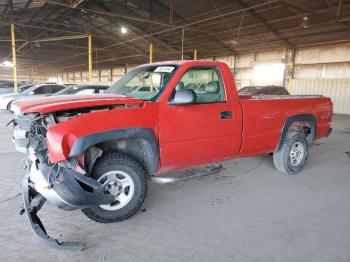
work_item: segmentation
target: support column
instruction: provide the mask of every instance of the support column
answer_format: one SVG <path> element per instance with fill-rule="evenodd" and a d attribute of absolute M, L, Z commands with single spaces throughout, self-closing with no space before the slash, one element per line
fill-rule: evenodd
<path fill-rule="evenodd" d="M 90 34 L 88 37 L 88 81 L 90 82 L 92 79 L 92 38 Z"/>
<path fill-rule="evenodd" d="M 154 43 L 150 42 L 149 47 L 149 63 L 152 64 L 153 60 L 153 44 Z"/>
<path fill-rule="evenodd" d="M 295 65 L 295 55 L 296 51 L 294 47 L 293 49 L 289 50 L 286 57 L 287 63 L 287 68 L 286 72 L 288 72 L 288 76 L 287 74 L 288 79 L 288 83 L 287 88 L 289 92 L 291 92 L 291 88 L 293 79 L 294 79 Z"/>
<path fill-rule="evenodd" d="M 16 57 L 15 39 L 15 25 L 13 24 L 11 24 L 11 32 L 12 50 L 12 56 L 13 72 L 14 88 L 14 92 L 17 93 L 17 74 Z"/>

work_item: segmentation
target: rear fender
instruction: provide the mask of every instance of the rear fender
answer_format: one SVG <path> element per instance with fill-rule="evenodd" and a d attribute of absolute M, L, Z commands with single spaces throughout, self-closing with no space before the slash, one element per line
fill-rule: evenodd
<path fill-rule="evenodd" d="M 281 147 L 286 136 L 291 127 L 296 123 L 304 122 L 308 122 L 310 125 L 310 133 L 309 142 L 312 142 L 316 137 L 317 123 L 316 118 L 314 115 L 308 114 L 302 114 L 304 115 L 299 115 L 293 116 L 287 119 L 284 125 L 282 130 L 281 135 L 278 146 L 277 145 L 276 151 L 278 151 Z"/>

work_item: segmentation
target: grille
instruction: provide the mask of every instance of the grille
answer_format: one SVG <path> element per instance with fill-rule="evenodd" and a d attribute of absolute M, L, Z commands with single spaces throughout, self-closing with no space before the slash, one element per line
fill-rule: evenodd
<path fill-rule="evenodd" d="M 31 127 L 32 120 L 36 117 L 35 116 L 29 115 L 17 115 L 15 118 L 15 124 L 19 129 L 23 129 L 24 130 L 30 131 Z"/>

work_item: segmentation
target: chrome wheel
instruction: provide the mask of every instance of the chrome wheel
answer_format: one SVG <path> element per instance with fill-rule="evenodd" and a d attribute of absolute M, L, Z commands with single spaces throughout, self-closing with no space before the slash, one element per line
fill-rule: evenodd
<path fill-rule="evenodd" d="M 113 211 L 118 210 L 122 208 L 129 203 L 132 198 L 134 194 L 134 183 L 131 177 L 127 173 L 120 171 L 111 171 L 102 175 L 97 181 L 105 185 L 105 192 L 110 194 L 115 197 L 115 201 L 110 204 L 106 205 L 100 205 L 101 208 L 106 210 Z"/>
<path fill-rule="evenodd" d="M 297 166 L 302 162 L 304 155 L 305 150 L 303 144 L 300 142 L 296 142 L 292 145 L 289 156 L 291 166 Z"/>

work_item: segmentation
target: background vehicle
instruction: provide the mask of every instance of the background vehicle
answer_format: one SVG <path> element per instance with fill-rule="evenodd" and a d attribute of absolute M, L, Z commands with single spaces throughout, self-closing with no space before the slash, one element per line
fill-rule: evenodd
<path fill-rule="evenodd" d="M 62 95 L 81 94 L 93 94 L 104 93 L 109 87 L 110 86 L 100 85 L 78 85 L 74 86 L 71 86 L 58 92 L 52 95 Z"/>
<path fill-rule="evenodd" d="M 142 204 L 147 193 L 147 179 L 161 182 L 172 178 L 160 175 L 170 170 L 181 169 L 224 160 L 273 152 L 274 166 L 279 172 L 292 175 L 300 172 L 304 166 L 308 155 L 308 145 L 314 140 L 329 135 L 332 116 L 332 103 L 330 99 L 322 96 L 250 96 L 239 97 L 231 71 L 226 64 L 214 61 L 173 61 L 141 66 L 129 72 L 121 79 L 107 90 L 107 94 L 72 96 L 58 96 L 26 101 L 15 102 L 12 107 L 15 113 L 14 141 L 17 150 L 28 153 L 30 171 L 23 181 L 24 206 L 34 231 L 46 241 L 47 236 L 36 213 L 46 199 L 63 210 L 81 209 L 91 219 L 98 222 L 107 223 L 124 220 L 135 214 Z M 198 91 L 198 85 L 206 85 Z"/>
<path fill-rule="evenodd" d="M 241 88 L 238 92 L 239 95 L 290 95 L 290 94 L 283 86 L 279 86 L 269 85 L 267 86 L 248 86 Z"/>
<path fill-rule="evenodd" d="M 8 94 L 2 95 L 0 97 L 0 109 L 5 109 L 9 110 L 12 102 L 18 100 L 29 98 L 33 96 L 37 97 L 42 96 L 47 96 L 57 92 L 66 88 L 66 87 L 62 85 L 52 84 L 37 84 L 39 85 L 35 85 L 20 93 L 15 94 L 15 93 Z"/>
<path fill-rule="evenodd" d="M 13 82 L 9 81 L 1 80 L 0 83 L 0 94 L 4 94 L 13 92 Z"/>
<path fill-rule="evenodd" d="M 28 84 L 24 83 L 24 84 L 18 86 L 18 92 L 20 92 L 20 93 L 36 85 L 37 84 L 30 83 L 32 84 Z"/>

